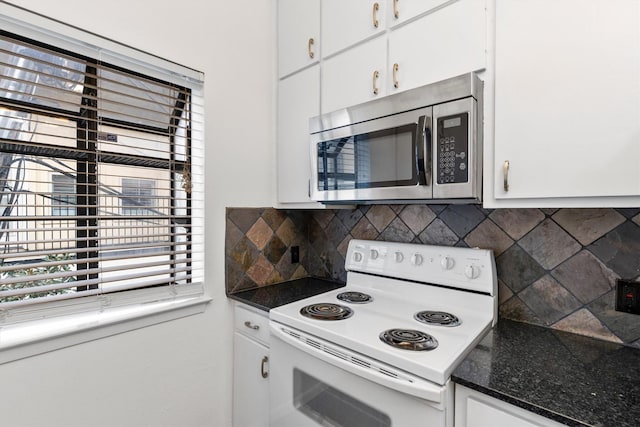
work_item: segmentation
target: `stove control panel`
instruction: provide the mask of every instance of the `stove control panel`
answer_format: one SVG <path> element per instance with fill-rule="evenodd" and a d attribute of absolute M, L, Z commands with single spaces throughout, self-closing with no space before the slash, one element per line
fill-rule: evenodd
<path fill-rule="evenodd" d="M 485 249 L 452 247 L 406 243 L 372 241 L 354 239 L 349 244 L 345 265 L 346 270 L 356 272 L 380 275 L 419 282 L 437 284 L 497 295 L 497 284 L 495 262 L 492 250 Z"/>

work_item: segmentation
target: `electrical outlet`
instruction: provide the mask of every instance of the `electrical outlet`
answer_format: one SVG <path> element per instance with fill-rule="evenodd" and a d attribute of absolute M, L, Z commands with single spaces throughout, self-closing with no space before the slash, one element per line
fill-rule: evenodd
<path fill-rule="evenodd" d="M 291 254 L 291 262 L 292 264 L 299 263 L 299 246 L 292 246 L 290 250 Z"/>
<path fill-rule="evenodd" d="M 636 314 L 640 314 L 640 282 L 634 282 L 622 280 L 617 280 L 616 295 L 616 311 L 618 311 Z"/>

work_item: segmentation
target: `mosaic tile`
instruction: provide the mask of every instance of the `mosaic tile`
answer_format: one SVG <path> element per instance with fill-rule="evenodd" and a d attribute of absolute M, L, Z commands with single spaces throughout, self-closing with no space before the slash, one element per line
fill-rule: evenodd
<path fill-rule="evenodd" d="M 524 304 L 522 300 L 516 296 L 514 296 L 499 306 L 499 317 L 528 323 L 541 324 L 542 322 L 532 310 Z"/>
<path fill-rule="evenodd" d="M 617 208 L 616 211 L 621 214 L 626 218 L 630 219 L 639 214 L 640 214 L 640 208 Z"/>
<path fill-rule="evenodd" d="M 545 219 L 545 214 L 538 209 L 497 209 L 489 214 L 490 219 L 493 221 L 513 239 L 517 240 L 521 238 L 533 229 L 538 224 Z"/>
<path fill-rule="evenodd" d="M 464 240 L 470 247 L 478 247 L 493 250 L 494 256 L 498 256 L 511 246 L 515 242 L 490 219 L 486 219 L 472 231 L 467 236 Z"/>
<path fill-rule="evenodd" d="M 502 304 L 512 297 L 514 295 L 512 291 L 506 286 L 502 280 L 498 280 L 498 294 L 499 304 Z"/>
<path fill-rule="evenodd" d="M 227 257 L 225 264 L 225 279 L 228 285 L 226 289 L 232 288 L 236 286 L 241 283 L 244 278 L 246 269 L 245 271 L 232 257 Z"/>
<path fill-rule="evenodd" d="M 588 305 L 589 310 L 613 332 L 617 336 L 624 342 L 629 343 L 640 339 L 640 316 L 633 314 L 621 312 L 615 310 L 615 290 L 612 290 Z"/>
<path fill-rule="evenodd" d="M 551 325 L 551 328 L 568 332 L 585 335 L 609 341 L 618 342 L 622 341 L 617 337 L 605 326 L 586 308 L 582 308 L 561 320 Z"/>
<path fill-rule="evenodd" d="M 553 215 L 553 214 L 559 210 L 558 208 L 544 208 L 540 209 L 542 212 L 549 216 Z"/>
<path fill-rule="evenodd" d="M 624 216 L 612 209 L 563 209 L 553 214 L 552 219 L 561 226 L 583 245 L 586 246 L 590 244 L 625 221 Z"/>
<path fill-rule="evenodd" d="M 266 281 L 266 284 L 269 285 L 278 283 L 282 283 L 285 279 L 280 273 L 280 272 L 275 269 L 274 268 Z"/>
<path fill-rule="evenodd" d="M 281 239 L 277 235 L 273 235 L 273 236 L 266 245 L 263 250 L 263 253 L 269 262 L 273 264 L 277 264 L 281 259 L 287 250 L 287 247 Z"/>
<path fill-rule="evenodd" d="M 251 267 L 258 257 L 259 251 L 251 241 L 247 237 L 243 237 L 233 249 L 231 253 L 231 258 L 242 267 L 243 271 L 247 271 Z"/>
<path fill-rule="evenodd" d="M 348 230 L 351 230 L 360 220 L 364 215 L 359 209 L 347 210 L 349 209 L 341 209 L 336 212 L 336 216 Z"/>
<path fill-rule="evenodd" d="M 340 219 L 334 216 L 334 217 L 325 228 L 325 232 L 329 241 L 333 246 L 334 248 L 338 246 L 347 235 L 349 235 L 349 231 L 343 224 Z"/>
<path fill-rule="evenodd" d="M 404 209 L 406 205 L 400 205 L 394 204 L 396 205 L 387 205 L 397 214 L 398 214 Z"/>
<path fill-rule="evenodd" d="M 550 219 L 547 219 L 520 240 L 518 244 L 544 268 L 548 270 L 552 269 L 580 250 L 581 246 L 566 232 Z"/>
<path fill-rule="evenodd" d="M 244 237 L 244 233 L 231 221 L 228 218 L 226 221 L 225 246 L 225 252 L 226 256 L 230 255 L 235 245 Z"/>
<path fill-rule="evenodd" d="M 472 230 L 485 219 L 485 216 L 480 209 L 473 205 L 449 205 L 445 210 L 438 215 L 441 220 L 459 237 L 463 238 Z"/>
<path fill-rule="evenodd" d="M 637 215 L 632 218 L 632 221 L 638 225 L 640 225 L 640 214 Z"/>
<path fill-rule="evenodd" d="M 496 258 L 496 265 L 498 277 L 514 292 L 519 292 L 540 278 L 545 274 L 545 270 L 530 256 L 521 248 L 517 244 L 513 246 Z"/>
<path fill-rule="evenodd" d="M 378 232 L 382 232 L 391 222 L 395 217 L 395 213 L 391 208 L 386 205 L 376 205 L 371 207 L 365 215 Z"/>
<path fill-rule="evenodd" d="M 285 212 L 277 209 L 271 208 L 267 208 L 269 209 L 265 209 L 261 216 L 263 219 L 269 226 L 273 231 L 277 230 L 287 217 Z"/>
<path fill-rule="evenodd" d="M 259 255 L 256 261 L 247 271 L 247 276 L 251 278 L 255 283 L 259 285 L 263 285 L 267 284 L 267 280 L 275 268 L 273 266 L 263 255 Z"/>
<path fill-rule="evenodd" d="M 550 274 L 584 304 L 588 303 L 599 297 L 605 293 L 611 290 L 617 278 L 615 274 L 587 250 L 583 250 L 568 260 L 561 264 Z"/>
<path fill-rule="evenodd" d="M 290 278 L 289 280 L 295 280 L 297 279 L 309 277 L 309 274 L 306 269 L 302 266 L 298 266 L 294 273 Z"/>
<path fill-rule="evenodd" d="M 242 279 L 238 282 L 234 284 L 233 288 L 231 289 L 229 293 L 234 293 L 256 288 L 256 283 L 248 277 L 245 274 Z"/>
<path fill-rule="evenodd" d="M 610 232 L 589 246 L 588 249 L 616 273 L 622 278 L 627 279 L 637 277 L 640 273 L 640 228 L 627 221 Z"/>
<path fill-rule="evenodd" d="M 364 216 L 355 226 L 351 231 L 352 236 L 357 239 L 370 240 L 374 240 L 378 237 L 379 233 L 372 223 Z"/>
<path fill-rule="evenodd" d="M 325 209 L 327 210 L 320 210 L 312 211 L 311 216 L 317 223 L 321 228 L 325 228 L 333 218 L 334 218 L 335 214 L 333 210 Z"/>
<path fill-rule="evenodd" d="M 546 325 L 550 325 L 578 309 L 581 305 L 578 300 L 574 297 L 551 276 L 546 275 L 519 293 L 518 295 L 523 301 L 542 321 Z"/>
<path fill-rule="evenodd" d="M 453 246 L 458 242 L 459 238 L 443 221 L 438 218 L 431 222 L 429 226 L 418 236 L 421 242 L 425 244 L 448 246 Z"/>
<path fill-rule="evenodd" d="M 290 218 L 286 218 L 280 226 L 276 231 L 276 235 L 282 240 L 285 245 L 290 246 L 295 239 L 299 232 Z"/>
<path fill-rule="evenodd" d="M 248 231 L 260 217 L 262 209 L 254 209 L 232 208 L 227 208 L 227 216 L 244 234 Z"/>
<path fill-rule="evenodd" d="M 400 218 L 396 217 L 385 229 L 378 237 L 377 239 L 383 241 L 398 242 L 402 242 L 406 243 L 410 242 L 414 239 L 415 235 L 409 228 Z"/>
<path fill-rule="evenodd" d="M 422 205 L 407 205 L 399 214 L 399 216 L 402 220 L 411 230 L 416 235 L 423 231 L 436 217 L 432 210 L 428 206 Z"/>
<path fill-rule="evenodd" d="M 340 244 L 339 244 L 337 248 L 338 252 L 342 255 L 343 258 L 346 258 L 349 243 L 352 239 L 352 235 L 347 235 Z"/>
<path fill-rule="evenodd" d="M 272 229 L 268 225 L 262 218 L 258 218 L 258 219 L 251 228 L 247 231 L 246 235 L 256 247 L 261 251 L 269 241 L 274 233 Z"/>
<path fill-rule="evenodd" d="M 290 280 L 294 274 L 297 269 L 302 265 L 302 262 L 298 263 L 291 263 L 291 257 L 290 248 L 289 247 L 276 265 L 275 263 L 275 268 L 282 276 L 286 280 Z M 302 261 L 302 255 L 301 258 Z"/>

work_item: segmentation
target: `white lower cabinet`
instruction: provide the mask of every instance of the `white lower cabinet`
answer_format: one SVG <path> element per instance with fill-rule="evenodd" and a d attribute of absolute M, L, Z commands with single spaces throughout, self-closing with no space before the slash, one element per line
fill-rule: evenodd
<path fill-rule="evenodd" d="M 455 388 L 455 427 L 494 427 L 498 426 L 521 427 L 559 427 L 563 425 L 552 420 L 476 391 L 460 385 L 456 383 Z"/>
<path fill-rule="evenodd" d="M 268 427 L 269 415 L 268 377 L 269 371 L 268 317 L 264 314 L 253 311 L 241 305 L 236 305 L 235 312 L 233 387 L 233 427 Z"/>

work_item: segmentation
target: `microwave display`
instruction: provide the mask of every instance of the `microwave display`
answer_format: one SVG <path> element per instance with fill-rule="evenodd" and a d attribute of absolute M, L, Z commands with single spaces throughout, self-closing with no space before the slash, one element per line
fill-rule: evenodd
<path fill-rule="evenodd" d="M 466 183 L 469 179 L 468 172 L 469 152 L 468 129 L 468 113 L 463 113 L 452 116 L 442 117 L 437 119 L 437 184 Z"/>
<path fill-rule="evenodd" d="M 417 125 L 412 124 L 325 141 L 317 143 L 317 187 L 319 191 L 417 185 L 419 176 L 416 166 L 416 139 Z"/>

